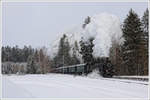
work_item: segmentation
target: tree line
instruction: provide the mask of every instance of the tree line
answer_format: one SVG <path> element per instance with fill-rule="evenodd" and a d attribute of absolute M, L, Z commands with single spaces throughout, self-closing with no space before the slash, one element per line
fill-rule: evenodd
<path fill-rule="evenodd" d="M 28 56 L 32 55 L 33 54 L 35 50 L 30 46 L 24 46 L 21 50 L 21 47 L 20 49 L 17 45 L 13 47 L 7 46 L 3 47 L 5 46 L 2 46 L 2 62 L 8 62 L 6 61 L 17 62 L 27 62 Z"/>
<path fill-rule="evenodd" d="M 39 49 L 35 49 L 30 46 L 24 46 L 24 48 L 22 48 L 22 49 L 17 46 L 13 47 L 7 46 L 6 47 L 2 47 L 2 73 L 5 74 L 17 74 L 15 73 L 22 74 L 42 74 L 49 73 L 51 69 L 51 65 L 50 62 L 51 64 L 50 58 L 47 54 L 47 49 L 44 47 Z"/>

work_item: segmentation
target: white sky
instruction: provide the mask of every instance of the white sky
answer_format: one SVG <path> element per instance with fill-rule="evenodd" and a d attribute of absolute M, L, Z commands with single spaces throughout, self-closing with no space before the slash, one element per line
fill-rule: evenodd
<path fill-rule="evenodd" d="M 142 2 L 136 3 L 130 3 L 132 2 L 126 3 L 110 3 L 101 3 L 103 2 L 95 3 L 49 3 L 40 3 L 42 2 L 34 3 L 36 2 L 31 3 L 23 2 L 25 3 L 20 3 L 12 2 L 14 3 L 9 2 L 5 2 L 4 4 L 3 2 L 2 16 L 3 20 L 2 25 L 2 42 L 4 46 L 8 45 L 12 46 L 17 45 L 19 45 L 19 47 L 23 47 L 25 45 L 30 45 L 34 47 L 40 47 L 45 46 L 49 48 L 50 46 L 60 33 L 64 32 L 75 26 L 81 25 L 86 17 L 89 16 L 100 13 L 105 12 L 113 14 L 119 17 L 122 23 L 124 17 L 125 19 L 131 7 L 140 17 L 144 14 L 143 13 L 148 6 L 147 3 L 140 3 Z"/>

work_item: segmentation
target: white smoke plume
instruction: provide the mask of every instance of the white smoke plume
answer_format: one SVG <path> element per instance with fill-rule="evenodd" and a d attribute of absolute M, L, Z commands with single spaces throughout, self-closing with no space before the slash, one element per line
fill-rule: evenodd
<path fill-rule="evenodd" d="M 100 14 L 96 15 L 95 15 L 91 17 L 91 22 L 88 24 L 86 26 L 84 30 L 82 35 L 85 41 L 89 39 L 91 37 L 95 38 L 94 39 L 93 44 L 94 42 L 94 48 L 93 55 L 96 57 L 108 57 L 109 55 L 109 49 L 110 49 L 112 45 L 112 41 L 114 41 L 118 43 L 120 43 L 124 40 L 120 37 L 122 37 L 121 25 L 118 17 L 117 16 L 105 13 Z"/>
<path fill-rule="evenodd" d="M 87 26 L 83 29 L 80 27 L 75 27 L 65 32 L 66 36 L 67 35 L 69 42 L 72 48 L 75 42 L 76 40 L 80 49 L 80 45 L 79 43 L 82 37 L 83 37 L 84 41 L 86 41 L 90 38 L 93 37 L 94 39 L 93 43 L 94 43 L 93 53 L 94 57 L 108 57 L 109 55 L 109 49 L 111 48 L 112 44 L 113 40 L 114 41 L 119 44 L 122 43 L 123 43 L 121 27 L 120 21 L 118 17 L 114 15 L 106 13 L 100 13 L 102 14 L 97 14 L 93 16 L 90 17 L 91 19 L 90 23 L 86 25 Z M 51 49 L 51 51 L 55 54 L 56 54 L 58 49 L 59 41 L 58 41 L 62 35 L 64 34 L 62 34 L 54 43 Z M 81 57 L 80 54 L 78 54 L 78 57 Z M 71 49 L 70 53 L 72 53 L 72 49 Z"/>

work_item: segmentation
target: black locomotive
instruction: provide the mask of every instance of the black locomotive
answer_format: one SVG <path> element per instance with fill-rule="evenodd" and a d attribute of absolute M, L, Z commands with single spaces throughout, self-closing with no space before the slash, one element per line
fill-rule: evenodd
<path fill-rule="evenodd" d="M 100 75 L 104 77 L 112 77 L 114 74 L 114 67 L 108 57 L 101 57 L 103 58 L 98 58 L 95 60 L 94 67 L 95 68 L 99 69 Z"/>

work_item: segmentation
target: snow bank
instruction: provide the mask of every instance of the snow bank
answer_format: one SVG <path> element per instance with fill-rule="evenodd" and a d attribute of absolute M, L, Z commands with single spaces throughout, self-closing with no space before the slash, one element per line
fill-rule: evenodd
<path fill-rule="evenodd" d="M 109 56 L 109 50 L 112 45 L 113 42 L 118 43 L 120 43 L 119 44 L 123 42 L 122 35 L 121 26 L 120 21 L 118 17 L 114 15 L 105 13 L 100 13 L 102 14 L 97 14 L 93 16 L 89 17 L 91 18 L 91 22 L 90 23 L 86 25 L 85 29 L 84 29 L 81 27 L 82 25 L 73 28 L 67 31 L 60 35 L 56 41 L 54 43 L 52 47 L 51 52 L 53 53 L 52 56 L 53 56 L 57 53 L 59 44 L 59 41 L 63 34 L 66 34 L 68 38 L 68 40 L 71 46 L 71 50 L 70 53 L 72 53 L 72 50 L 74 46 L 74 45 L 75 40 L 78 44 L 80 50 L 80 46 L 79 41 L 80 43 L 82 36 L 83 38 L 83 40 L 86 41 L 90 38 L 93 37 L 95 38 L 94 41 L 93 40 L 95 46 L 94 47 L 93 55 L 96 57 L 105 57 Z M 77 57 L 81 58 L 81 56 L 78 51 Z"/>

